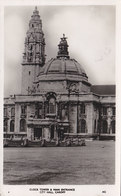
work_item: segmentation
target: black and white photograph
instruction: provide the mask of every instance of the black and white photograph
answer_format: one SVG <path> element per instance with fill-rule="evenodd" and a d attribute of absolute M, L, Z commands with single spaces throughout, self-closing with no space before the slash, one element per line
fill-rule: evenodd
<path fill-rule="evenodd" d="M 37 185 L 47 187 L 44 189 L 40 189 L 40 194 L 57 194 L 66 195 L 67 192 L 73 195 L 74 186 L 92 185 L 113 186 L 116 182 L 116 80 L 115 74 L 116 70 L 115 60 L 116 60 L 116 5 L 38 5 L 34 5 L 20 5 L 4 6 L 4 91 L 3 95 L 4 99 L 3 106 L 3 185 L 11 185 L 16 187 L 18 185 L 34 185 L 33 188 Z M 48 189 L 48 185 L 56 186 L 57 185 L 62 186 L 63 190 L 59 189 Z M 104 189 L 99 196 L 107 195 Z M 64 190 L 66 184 L 71 190 Z"/>

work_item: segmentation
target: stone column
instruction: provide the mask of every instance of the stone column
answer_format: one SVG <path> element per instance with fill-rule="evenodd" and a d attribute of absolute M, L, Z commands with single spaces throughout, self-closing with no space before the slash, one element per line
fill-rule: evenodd
<path fill-rule="evenodd" d="M 15 126 L 14 124 L 15 128 L 15 133 L 19 133 L 20 131 L 20 123 L 21 109 L 21 105 L 19 104 L 15 104 Z"/>
<path fill-rule="evenodd" d="M 34 128 L 30 127 L 27 127 L 27 138 L 30 140 L 34 140 Z"/>
<path fill-rule="evenodd" d="M 54 139 L 57 139 L 58 137 L 57 126 L 55 125 L 54 135 Z"/>
<path fill-rule="evenodd" d="M 43 127 L 42 134 L 42 138 L 46 139 L 46 140 L 50 139 L 50 128 L 48 127 Z"/>
<path fill-rule="evenodd" d="M 94 130 L 94 115 L 93 117 L 94 113 L 93 103 L 89 103 L 87 104 L 86 105 L 86 114 L 87 116 L 86 121 L 87 129 L 87 133 L 93 134 Z"/>
<path fill-rule="evenodd" d="M 56 102 L 56 107 L 57 111 L 56 109 L 56 115 L 57 119 L 60 119 L 60 106 L 59 102 Z"/>
<path fill-rule="evenodd" d="M 108 117 L 107 122 L 108 123 L 107 132 L 109 134 L 111 134 L 112 130 L 111 129 L 111 119 L 112 118 Z"/>
<path fill-rule="evenodd" d="M 77 133 L 77 104 L 72 102 L 69 104 L 69 119 L 70 129 L 70 133 Z"/>
<path fill-rule="evenodd" d="M 107 117 L 107 121 L 108 125 L 107 129 L 107 133 L 110 134 L 112 133 L 111 124 L 111 120 L 112 112 L 111 108 L 108 108 L 107 111 L 108 116 Z"/>

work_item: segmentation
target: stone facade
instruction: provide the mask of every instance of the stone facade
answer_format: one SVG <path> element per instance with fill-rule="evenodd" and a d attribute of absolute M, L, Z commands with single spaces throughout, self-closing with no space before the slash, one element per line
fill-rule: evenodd
<path fill-rule="evenodd" d="M 74 59 L 69 58 L 67 39 L 64 34 L 58 46 L 59 50 L 56 58 L 54 58 L 45 63 L 45 43 L 44 34 L 42 30 L 42 22 L 36 7 L 29 23 L 29 28 L 25 40 L 25 48 L 22 65 L 22 90 L 21 95 L 16 95 L 4 99 L 4 137 L 26 137 L 30 140 L 34 140 L 42 138 L 47 140 L 54 139 L 63 139 L 65 135 L 76 136 L 85 136 L 115 135 L 115 97 L 114 86 L 108 85 L 110 86 L 102 86 L 100 92 L 96 91 L 99 86 L 94 87 L 89 83 L 88 78 L 82 66 Z M 108 87 L 112 89 L 108 94 Z M 105 93 L 104 88 L 106 88 Z"/>

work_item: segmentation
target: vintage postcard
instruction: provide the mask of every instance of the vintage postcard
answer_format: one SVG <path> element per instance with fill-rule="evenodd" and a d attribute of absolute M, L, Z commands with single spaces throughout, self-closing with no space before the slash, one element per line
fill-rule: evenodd
<path fill-rule="evenodd" d="M 117 82 L 119 74 L 115 75 L 119 60 L 118 51 L 120 47 L 120 38 L 118 38 L 120 30 L 120 22 L 119 18 L 120 2 L 110 1 L 96 4 L 96 1 L 84 3 L 84 1 L 63 3 L 44 1 L 18 2 L 10 2 L 1 3 L 1 13 L 2 55 L 3 61 L 1 71 L 2 80 L 4 85 L 2 95 L 3 99 L 2 106 L 2 132 L 1 136 L 2 152 L 2 170 L 1 196 L 7 196 L 52 195 L 110 196 L 119 196 L 119 187 L 120 183 L 119 168 L 120 145 L 117 119 L 120 112 L 117 108 L 119 95 L 116 91 Z"/>

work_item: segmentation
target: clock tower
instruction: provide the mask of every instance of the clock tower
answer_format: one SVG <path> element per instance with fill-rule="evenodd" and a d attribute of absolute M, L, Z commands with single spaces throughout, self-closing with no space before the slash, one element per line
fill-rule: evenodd
<path fill-rule="evenodd" d="M 35 10 L 34 10 L 29 23 L 29 28 L 26 35 L 25 42 L 25 49 L 23 54 L 22 71 L 22 94 L 30 94 L 30 92 L 32 92 L 33 87 L 33 83 L 38 75 L 40 70 L 43 66 L 45 62 L 45 41 L 44 34 L 42 30 L 42 22 L 40 18 L 39 12 L 37 9 L 37 7 L 35 7 Z"/>

